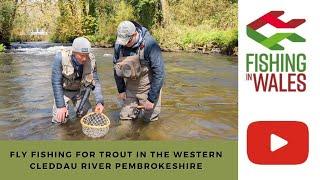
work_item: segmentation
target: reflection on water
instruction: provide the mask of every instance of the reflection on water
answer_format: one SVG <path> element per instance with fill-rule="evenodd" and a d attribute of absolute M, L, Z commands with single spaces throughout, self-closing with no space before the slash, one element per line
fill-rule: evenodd
<path fill-rule="evenodd" d="M 132 122 L 124 122 L 119 126 L 115 125 L 119 117 L 119 112 L 121 104 L 116 98 L 117 91 L 113 77 L 112 66 L 112 49 L 94 49 L 97 61 L 100 79 L 102 83 L 106 106 L 105 114 L 112 120 L 111 127 L 108 133 L 103 139 L 114 140 L 124 139 L 131 140 L 176 140 L 199 139 L 222 139 L 237 140 L 237 59 L 223 56 L 210 56 L 197 54 L 175 53 L 164 53 L 166 69 L 166 78 L 163 90 L 163 104 L 162 111 L 159 121 L 148 124 L 138 120 Z M 70 140 L 89 139 L 82 134 L 80 122 L 78 120 L 62 125 L 51 124 L 51 110 L 53 102 L 53 95 L 51 85 L 51 67 L 55 52 L 62 47 L 53 47 L 46 49 L 21 49 L 0 55 L 0 139 L 59 139 Z"/>

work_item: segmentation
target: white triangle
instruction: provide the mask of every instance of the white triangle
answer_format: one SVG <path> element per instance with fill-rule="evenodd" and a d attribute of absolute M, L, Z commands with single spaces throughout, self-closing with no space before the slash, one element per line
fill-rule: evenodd
<path fill-rule="evenodd" d="M 288 141 L 274 134 L 271 134 L 271 142 L 270 140 L 271 146 L 270 145 L 271 149 L 271 152 L 273 152 L 287 145 L 288 143 Z"/>

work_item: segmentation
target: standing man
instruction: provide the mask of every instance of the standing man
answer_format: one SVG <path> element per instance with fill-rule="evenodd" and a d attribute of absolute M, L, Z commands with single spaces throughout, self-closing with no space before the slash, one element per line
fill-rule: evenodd
<path fill-rule="evenodd" d="M 160 113 L 161 105 L 161 89 L 163 85 L 165 75 L 164 64 L 160 48 L 156 41 L 150 34 L 146 28 L 135 22 L 131 21 L 124 21 L 119 24 L 117 31 L 117 38 L 114 49 L 114 56 L 113 61 L 114 65 L 114 75 L 117 87 L 119 93 L 118 98 L 124 100 L 124 104 L 119 115 L 121 120 L 131 120 L 137 118 L 140 112 L 141 117 L 147 122 L 153 121 L 157 120 Z M 138 109 L 137 106 L 143 106 L 143 109 Z"/>
<path fill-rule="evenodd" d="M 101 87 L 98 76 L 97 71 L 95 58 L 91 51 L 91 44 L 87 39 L 83 37 L 79 37 L 74 40 L 72 46 L 72 50 L 62 50 L 56 54 L 52 68 L 52 77 L 51 77 L 54 96 L 53 115 L 52 122 L 59 123 L 65 123 L 67 119 L 71 119 L 75 117 L 68 117 L 70 110 L 74 112 L 78 109 L 80 103 L 86 89 L 91 88 L 95 96 L 96 104 L 95 108 L 95 112 L 103 113 L 102 112 L 104 108 L 104 102 Z M 84 115 L 88 112 L 92 111 L 91 105 L 88 98 L 87 100 L 86 98 L 82 111 L 84 113 L 79 116 Z"/>

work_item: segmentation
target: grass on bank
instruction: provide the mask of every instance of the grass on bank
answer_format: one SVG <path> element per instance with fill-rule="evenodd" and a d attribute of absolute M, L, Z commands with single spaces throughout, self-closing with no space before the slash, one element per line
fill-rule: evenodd
<path fill-rule="evenodd" d="M 5 51 L 5 46 L 2 44 L 0 44 L 0 53 Z"/>
<path fill-rule="evenodd" d="M 191 51 L 214 52 L 219 52 L 225 54 L 231 55 L 236 53 L 236 48 L 238 45 L 238 34 L 237 29 L 231 29 L 224 30 L 212 29 L 211 27 L 203 25 L 195 27 L 191 27 L 182 25 L 171 25 L 170 27 L 162 28 L 157 29 L 153 31 L 154 36 L 158 41 L 161 47 L 171 49 L 178 50 Z"/>

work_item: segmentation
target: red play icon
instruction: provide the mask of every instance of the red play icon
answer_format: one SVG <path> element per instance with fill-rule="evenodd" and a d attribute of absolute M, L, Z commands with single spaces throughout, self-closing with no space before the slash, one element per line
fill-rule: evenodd
<path fill-rule="evenodd" d="M 247 153 L 249 158 L 251 162 L 258 164 L 274 164 L 272 165 L 281 164 L 300 164 L 307 160 L 309 146 L 308 129 L 307 125 L 301 122 L 293 121 L 258 121 L 250 124 L 247 130 Z"/>

